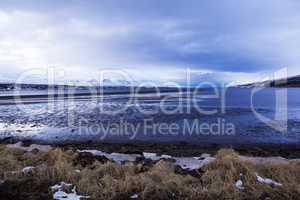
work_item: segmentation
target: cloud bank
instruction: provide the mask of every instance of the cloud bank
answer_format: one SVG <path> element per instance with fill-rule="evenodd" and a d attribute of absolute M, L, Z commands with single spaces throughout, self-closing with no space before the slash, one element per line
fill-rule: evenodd
<path fill-rule="evenodd" d="M 54 66 L 65 71 L 71 78 L 78 79 L 90 77 L 98 70 L 107 69 L 121 69 L 129 72 L 137 79 L 181 81 L 185 76 L 186 67 L 195 71 L 195 82 L 210 78 L 217 81 L 249 82 L 258 80 L 263 76 L 284 67 L 288 68 L 290 75 L 299 74 L 300 54 L 300 2 L 296 0 L 250 0 L 244 1 L 228 0 L 224 1 L 214 0 L 199 1 L 195 0 L 185 1 L 181 0 L 149 1 L 143 0 L 135 1 L 125 0 L 121 1 L 111 0 L 90 1 L 80 0 L 67 1 L 61 0 L 30 1 L 13 0 L 7 1 L 0 1 L 0 68 L 3 76 L 15 76 L 29 69 L 36 68 L 40 69 Z"/>

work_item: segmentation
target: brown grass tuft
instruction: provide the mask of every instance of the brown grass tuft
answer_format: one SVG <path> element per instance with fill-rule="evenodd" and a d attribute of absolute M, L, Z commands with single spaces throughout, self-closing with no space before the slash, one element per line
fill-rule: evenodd
<path fill-rule="evenodd" d="M 300 179 L 300 161 L 296 160 L 285 162 L 276 162 L 260 164 L 240 160 L 238 154 L 231 149 L 223 149 L 218 152 L 216 156 L 216 160 L 198 170 L 199 176 L 195 177 L 191 175 L 178 174 L 173 163 L 163 160 L 152 164 L 126 162 L 125 164 L 120 165 L 110 161 L 105 162 L 94 160 L 85 166 L 75 164 L 74 159 L 78 159 L 76 152 L 67 150 L 57 149 L 52 150 L 46 153 L 36 151 L 32 152 L 26 152 L 18 150 L 9 149 L 4 146 L 0 146 L 0 179 L 6 181 L 0 187 L 0 199 L 7 199 L 7 197 L 14 199 L 46 199 L 51 198 L 49 187 L 62 181 L 73 184 L 77 186 L 77 191 L 82 195 L 87 195 L 96 200 L 100 199 L 129 199 L 131 195 L 138 194 L 140 199 L 212 199 L 264 199 L 268 197 L 272 199 L 300 199 L 300 193 L 299 187 Z M 258 183 L 256 179 L 256 173 L 263 177 L 267 177 L 283 184 L 281 187 L 274 187 L 264 184 Z M 33 166 L 35 167 L 32 173 L 21 173 L 22 168 L 27 166 Z M 239 178 L 243 183 L 244 190 L 237 189 L 234 184 Z M 4 185 L 6 190 L 1 190 Z M 145 168 L 142 166 L 150 164 Z M 77 168 L 81 170 L 78 174 Z"/>

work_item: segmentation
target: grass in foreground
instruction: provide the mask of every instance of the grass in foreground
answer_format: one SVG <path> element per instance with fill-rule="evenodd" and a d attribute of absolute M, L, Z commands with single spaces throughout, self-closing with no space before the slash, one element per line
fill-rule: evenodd
<path fill-rule="evenodd" d="M 230 149 L 221 149 L 216 155 L 216 160 L 198 170 L 191 172 L 184 171 L 179 169 L 172 162 L 165 160 L 161 160 L 155 163 L 146 161 L 132 162 L 127 162 L 121 165 L 108 161 L 103 158 L 94 156 L 87 154 L 82 155 L 74 150 L 56 149 L 46 152 L 35 151 L 31 152 L 27 152 L 16 149 L 10 149 L 0 145 L 0 178 L 1 182 L 0 189 L 0 199 L 11 199 L 15 200 L 20 199 L 24 200 L 27 199 L 52 199 L 52 194 L 49 188 L 54 185 L 63 181 L 67 183 L 71 183 L 75 185 L 79 194 L 92 197 L 89 199 L 129 199 L 133 194 L 138 194 L 138 199 L 213 199 L 300 199 L 300 161 L 289 161 L 284 163 L 278 162 L 273 162 L 261 164 L 254 164 L 253 162 L 240 160 L 237 153 Z M 256 172 L 260 175 L 271 179 L 282 184 L 282 186 L 278 186 L 263 184 L 257 181 Z M 243 183 L 243 189 L 238 189 L 234 184 L 240 179 Z M 22 169 L 28 166 L 35 166 L 30 172 L 23 173 Z"/>

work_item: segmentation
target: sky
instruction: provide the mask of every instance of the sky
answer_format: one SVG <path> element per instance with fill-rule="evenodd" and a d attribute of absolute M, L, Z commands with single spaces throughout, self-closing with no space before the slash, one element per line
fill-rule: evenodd
<path fill-rule="evenodd" d="M 223 82 L 235 84 L 258 81 L 272 77 L 274 72 L 286 67 L 289 76 L 300 74 L 300 0 L 294 0 L 178 0 L 121 0 L 42 0 L 0 0 L 0 80 L 15 79 L 25 73 L 35 70 L 46 71 L 50 67 L 64 74 L 64 78 L 70 80 L 88 80 L 97 78 L 101 70 L 123 71 L 137 81 L 174 82 L 185 84 L 187 70 L 192 73 L 192 82 L 210 81 Z"/>

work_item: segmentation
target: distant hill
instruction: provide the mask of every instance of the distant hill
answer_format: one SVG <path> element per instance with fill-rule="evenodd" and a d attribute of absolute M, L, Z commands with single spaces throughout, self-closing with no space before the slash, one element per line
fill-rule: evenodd
<path fill-rule="evenodd" d="M 300 87 L 300 75 L 296 76 L 290 77 L 286 79 L 282 79 L 272 80 L 260 82 L 253 83 L 241 85 L 238 87 Z"/>

